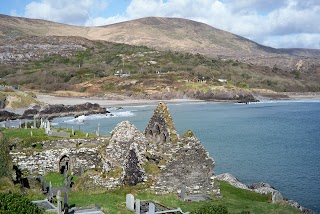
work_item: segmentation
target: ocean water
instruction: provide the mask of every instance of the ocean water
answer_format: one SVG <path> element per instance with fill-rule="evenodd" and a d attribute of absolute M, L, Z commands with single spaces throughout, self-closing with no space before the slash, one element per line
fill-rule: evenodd
<path fill-rule="evenodd" d="M 179 134 L 182 135 L 185 130 L 192 129 L 197 137 L 215 160 L 215 174 L 229 172 L 235 176 L 242 182 L 248 184 L 256 182 L 267 182 L 276 188 L 286 197 L 294 200 L 306 207 L 320 213 L 320 101 L 309 101 L 291 101 L 263 102 L 246 105 L 242 104 L 202 102 L 190 103 L 168 104 L 169 108 Z M 121 121 L 128 120 L 134 124 L 139 130 L 143 131 L 150 119 L 156 106 L 148 106 L 125 107 L 119 110 L 110 109 L 114 116 L 99 115 L 75 117 L 56 118 L 53 122 L 54 126 L 73 128 L 88 132 L 94 132 L 99 127 L 101 135 L 106 135 Z"/>

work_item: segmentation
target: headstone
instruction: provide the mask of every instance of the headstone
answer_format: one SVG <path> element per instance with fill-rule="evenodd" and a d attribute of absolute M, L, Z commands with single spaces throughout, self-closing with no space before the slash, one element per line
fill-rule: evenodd
<path fill-rule="evenodd" d="M 43 120 L 44 119 L 40 118 L 40 129 L 44 128 Z"/>
<path fill-rule="evenodd" d="M 31 130 L 30 135 L 32 138 L 33 136 L 33 132 Z"/>
<path fill-rule="evenodd" d="M 126 197 L 126 208 L 131 211 L 134 211 L 134 196 L 131 194 L 127 194 Z"/>
<path fill-rule="evenodd" d="M 61 198 L 61 191 L 59 190 L 58 189 L 57 194 L 56 196 L 57 200 L 58 214 L 62 214 Z"/>
<path fill-rule="evenodd" d="M 72 177 L 68 176 L 67 183 L 67 188 L 70 188 L 71 184 L 71 178 Z"/>
<path fill-rule="evenodd" d="M 81 177 L 84 172 L 84 170 L 82 166 L 80 166 L 79 171 L 79 177 L 80 175 Z"/>
<path fill-rule="evenodd" d="M 181 200 L 185 201 L 183 200 L 185 200 L 186 186 L 184 184 L 181 189 L 180 196 Z"/>
<path fill-rule="evenodd" d="M 67 169 L 65 167 L 63 172 L 64 178 L 67 178 Z"/>
<path fill-rule="evenodd" d="M 73 127 L 72 128 L 72 136 L 76 135 L 75 134 Z"/>
<path fill-rule="evenodd" d="M 64 213 L 67 214 L 68 214 L 68 207 L 69 209 L 68 204 L 68 194 L 69 193 L 65 192 L 64 197 Z"/>
<path fill-rule="evenodd" d="M 140 200 L 138 199 L 136 199 L 136 204 L 135 208 L 136 214 L 140 214 Z"/>
<path fill-rule="evenodd" d="M 36 127 L 36 118 L 34 117 L 33 126 L 34 130 Z"/>
<path fill-rule="evenodd" d="M 27 121 L 25 121 L 24 126 L 25 129 L 27 129 Z"/>
<path fill-rule="evenodd" d="M 42 190 L 43 192 L 47 192 L 47 188 L 46 181 L 44 178 L 42 181 Z"/>
<path fill-rule="evenodd" d="M 53 200 L 52 185 L 51 181 L 50 181 L 47 195 L 48 201 L 52 202 Z"/>
<path fill-rule="evenodd" d="M 23 122 L 19 121 L 19 128 L 22 128 L 22 123 Z"/>
<path fill-rule="evenodd" d="M 96 136 L 98 136 L 99 138 L 100 134 L 100 123 L 98 123 L 98 128 L 96 132 Z"/>
<path fill-rule="evenodd" d="M 86 138 L 88 138 L 89 134 L 87 132 L 86 134 Z"/>
<path fill-rule="evenodd" d="M 153 203 L 149 203 L 149 209 L 148 214 L 155 214 L 155 205 Z"/>

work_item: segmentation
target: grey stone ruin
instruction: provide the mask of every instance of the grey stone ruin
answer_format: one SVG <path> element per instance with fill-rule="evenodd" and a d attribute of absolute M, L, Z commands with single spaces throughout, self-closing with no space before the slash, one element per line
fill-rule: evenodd
<path fill-rule="evenodd" d="M 135 208 L 136 214 L 140 214 L 140 204 L 141 204 L 139 199 L 136 199 L 136 204 Z"/>
<path fill-rule="evenodd" d="M 134 196 L 131 194 L 127 194 L 126 197 L 126 208 L 131 211 L 135 211 L 134 206 Z"/>
<path fill-rule="evenodd" d="M 69 193 L 65 192 L 64 197 L 64 213 L 66 214 L 70 213 L 67 211 L 69 210 L 68 201 L 68 194 Z"/>
<path fill-rule="evenodd" d="M 58 189 L 56 197 L 57 201 L 58 214 L 62 214 L 62 203 L 61 200 L 62 202 L 61 197 L 61 191 L 59 190 Z"/>
<path fill-rule="evenodd" d="M 149 209 L 148 214 L 155 214 L 155 204 L 154 204 L 150 202 L 149 205 Z"/>

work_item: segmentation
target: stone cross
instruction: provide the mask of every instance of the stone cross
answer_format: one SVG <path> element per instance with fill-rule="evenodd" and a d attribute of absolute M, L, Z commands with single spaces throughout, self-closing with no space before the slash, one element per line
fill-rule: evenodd
<path fill-rule="evenodd" d="M 140 214 L 140 200 L 138 199 L 136 199 L 136 204 L 135 208 L 136 214 Z"/>
<path fill-rule="evenodd" d="M 150 202 L 149 205 L 149 209 L 148 214 L 155 214 L 155 205 L 154 204 Z"/>
<path fill-rule="evenodd" d="M 134 211 L 134 196 L 131 194 L 127 194 L 126 197 L 126 208 L 131 211 Z"/>
<path fill-rule="evenodd" d="M 69 193 L 65 192 L 64 197 L 64 213 L 66 214 L 70 213 L 68 211 L 69 206 L 68 208 L 68 194 Z"/>
<path fill-rule="evenodd" d="M 58 214 L 62 214 L 61 198 L 61 191 L 59 190 L 58 189 L 57 194 L 56 196 L 57 200 Z"/>

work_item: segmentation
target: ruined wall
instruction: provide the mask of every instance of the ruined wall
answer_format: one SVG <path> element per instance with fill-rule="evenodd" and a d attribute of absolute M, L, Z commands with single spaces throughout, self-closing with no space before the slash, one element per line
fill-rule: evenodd
<path fill-rule="evenodd" d="M 214 166 L 214 160 L 212 159 L 196 137 L 192 136 L 180 139 L 178 148 L 175 149 L 165 167 L 162 168 L 162 172 L 156 177 L 155 182 L 152 189 L 158 193 L 168 193 L 177 192 L 182 189 L 186 189 L 186 193 L 212 193 L 214 190 L 214 174 L 213 170 Z"/>
<path fill-rule="evenodd" d="M 78 144 L 85 141 L 79 140 L 81 141 L 72 141 L 74 143 L 79 145 L 77 146 L 72 147 L 72 144 L 63 146 L 58 143 L 64 142 L 62 141 L 46 142 L 52 146 L 52 149 L 34 150 L 36 149 L 22 150 L 19 151 L 15 150 L 11 151 L 10 153 L 12 157 L 12 162 L 17 165 L 21 170 L 29 172 L 30 174 L 37 173 L 42 175 L 48 172 L 60 172 L 61 167 L 60 165 L 60 161 L 63 157 L 67 157 L 70 159 L 69 163 L 69 170 L 73 173 L 78 173 L 81 167 L 84 170 L 94 169 L 100 167 L 101 167 L 101 157 L 99 151 L 99 147 L 97 143 L 95 147 L 82 147 Z M 44 143 L 45 147 L 47 146 L 45 142 Z M 90 142 L 91 145 L 94 142 Z"/>

